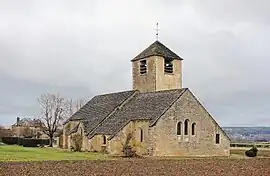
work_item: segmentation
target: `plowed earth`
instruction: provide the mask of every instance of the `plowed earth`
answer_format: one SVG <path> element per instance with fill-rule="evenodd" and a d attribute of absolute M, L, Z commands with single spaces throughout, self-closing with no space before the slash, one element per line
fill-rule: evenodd
<path fill-rule="evenodd" d="M 4 162 L 0 163 L 0 176 L 15 176 L 19 175 L 26 176 L 86 176 L 93 175 L 100 176 L 107 175 L 105 176 L 122 175 L 128 176 L 132 175 L 136 176 L 141 175 L 152 176 L 165 175 L 172 176 L 176 175 L 189 176 L 258 176 L 270 176 L 270 158 L 253 158 L 249 159 L 188 159 L 170 160 L 166 159 L 162 160 L 152 159 L 126 159 L 102 161 L 55 161 L 33 162 Z"/>

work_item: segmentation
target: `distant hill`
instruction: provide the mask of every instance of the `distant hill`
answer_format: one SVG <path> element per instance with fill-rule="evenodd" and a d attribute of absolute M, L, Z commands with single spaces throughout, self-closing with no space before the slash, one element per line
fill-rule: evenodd
<path fill-rule="evenodd" d="M 222 128 L 231 139 L 232 141 L 239 142 L 249 141 L 258 142 L 265 142 L 270 141 L 270 127 L 222 127 Z"/>

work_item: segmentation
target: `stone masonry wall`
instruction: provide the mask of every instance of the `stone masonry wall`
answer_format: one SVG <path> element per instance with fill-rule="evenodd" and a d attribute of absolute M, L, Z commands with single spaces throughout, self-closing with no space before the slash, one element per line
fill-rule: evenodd
<path fill-rule="evenodd" d="M 88 140 L 88 150 L 91 151 L 98 151 L 96 152 L 107 151 L 108 149 L 107 150 L 108 146 L 108 137 L 110 136 L 106 135 L 95 135 L 95 136 Z M 105 136 L 106 141 L 105 145 L 103 142 L 104 142 L 103 140 L 103 136 Z"/>
<path fill-rule="evenodd" d="M 157 56 L 156 59 L 156 91 L 164 90 L 177 89 L 183 88 L 182 87 L 182 64 L 181 66 L 182 61 L 180 60 L 173 60 L 173 73 L 165 73 L 164 70 L 164 58 L 162 57 Z"/>
<path fill-rule="evenodd" d="M 110 154 L 117 155 L 122 155 L 123 153 L 122 154 L 123 147 L 126 141 L 127 136 L 129 132 L 133 132 L 133 139 L 130 143 L 131 146 L 136 150 L 137 154 L 142 155 L 147 155 L 148 153 L 147 148 L 148 150 L 148 145 L 149 135 L 148 137 L 149 122 L 147 121 L 139 121 L 135 120 L 137 121 L 132 121 L 127 124 L 117 135 L 112 138 L 109 142 L 108 150 Z M 141 129 L 142 131 L 143 139 L 141 143 Z"/>
<path fill-rule="evenodd" d="M 210 115 L 206 111 L 199 103 L 188 89 L 173 106 L 157 121 L 156 125 L 150 128 L 149 134 L 152 140 L 149 147 L 150 154 L 156 156 L 226 156 L 230 155 L 230 142 L 221 129 L 214 121 Z M 184 135 L 184 122 L 187 118 L 189 120 L 188 127 L 188 135 Z M 182 121 L 181 135 L 177 135 L 177 123 Z M 196 122 L 195 129 L 195 135 L 191 135 L 191 124 Z M 215 139 L 216 134 L 220 134 L 220 144 L 216 144 Z"/>
<path fill-rule="evenodd" d="M 132 66 L 133 72 L 132 70 L 133 80 L 133 88 L 134 90 L 138 90 L 141 92 L 151 92 L 155 91 L 156 77 L 156 61 L 155 63 L 156 58 L 155 56 L 151 56 L 153 57 L 146 58 L 147 66 L 147 70 L 146 74 L 141 75 L 140 72 L 140 61 L 142 60 L 138 60 L 134 62 L 132 62 Z"/>
<path fill-rule="evenodd" d="M 156 91 L 174 89 L 178 89 L 182 88 L 182 61 L 180 60 L 173 60 L 173 73 L 164 73 L 164 58 L 162 57 L 156 56 L 152 56 L 148 58 L 146 58 L 147 64 L 147 73 L 142 75 L 141 73 L 140 75 L 140 61 L 144 59 L 136 61 L 132 63 L 133 69 L 133 88 L 134 90 L 138 90 L 143 93 L 144 92 L 152 92 Z"/>
<path fill-rule="evenodd" d="M 71 121 L 67 123 L 66 123 L 63 128 L 63 148 L 67 148 L 65 149 L 69 148 L 68 132 L 74 128 L 78 122 L 76 121 Z"/>

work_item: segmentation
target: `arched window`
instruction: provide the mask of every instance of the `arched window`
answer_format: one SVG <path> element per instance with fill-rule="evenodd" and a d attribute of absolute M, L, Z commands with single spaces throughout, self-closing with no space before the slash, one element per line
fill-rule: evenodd
<path fill-rule="evenodd" d="M 184 134 L 187 135 L 188 135 L 188 130 L 189 120 L 187 118 L 184 123 Z"/>
<path fill-rule="evenodd" d="M 140 141 L 143 142 L 143 129 L 139 128 L 140 130 Z"/>
<path fill-rule="evenodd" d="M 181 135 L 182 129 L 182 122 L 178 122 L 177 125 L 177 135 Z"/>
<path fill-rule="evenodd" d="M 106 137 L 107 136 L 103 135 L 103 143 L 105 146 L 106 142 Z"/>
<path fill-rule="evenodd" d="M 195 135 L 195 131 L 196 123 L 193 123 L 192 126 L 192 135 Z"/>

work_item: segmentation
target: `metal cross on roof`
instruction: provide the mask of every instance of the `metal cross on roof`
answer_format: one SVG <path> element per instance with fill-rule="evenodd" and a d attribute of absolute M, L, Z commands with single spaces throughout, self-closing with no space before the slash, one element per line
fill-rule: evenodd
<path fill-rule="evenodd" d="M 158 40 L 159 31 L 160 31 L 158 27 L 158 21 L 156 24 L 156 30 L 155 28 L 156 32 L 156 39 Z"/>

